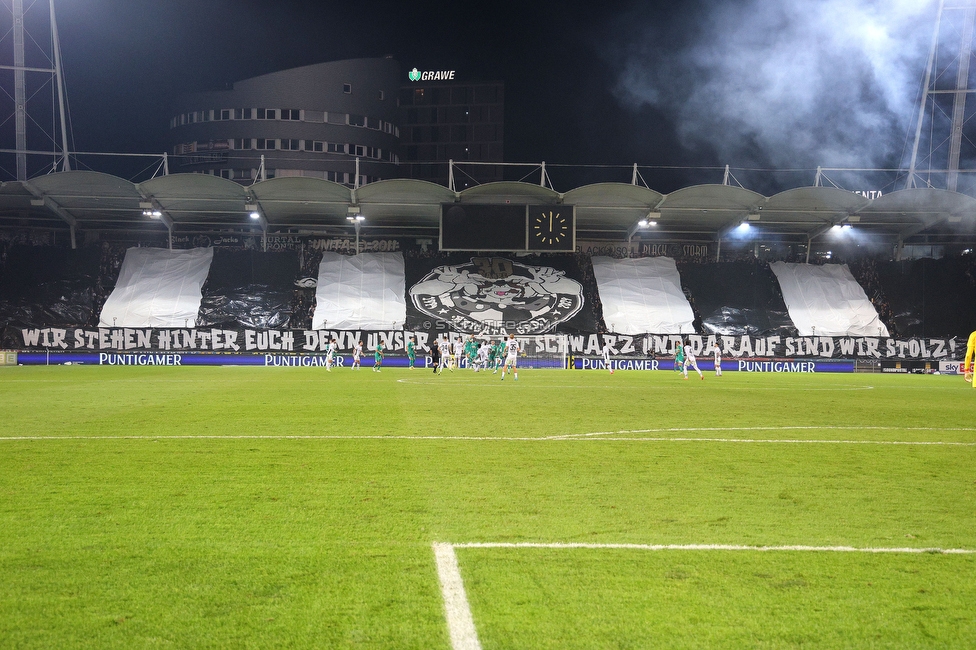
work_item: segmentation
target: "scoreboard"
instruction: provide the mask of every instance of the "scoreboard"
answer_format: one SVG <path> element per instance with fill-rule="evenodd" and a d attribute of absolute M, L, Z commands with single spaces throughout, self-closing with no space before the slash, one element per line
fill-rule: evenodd
<path fill-rule="evenodd" d="M 440 228 L 440 250 L 449 251 L 548 252 L 575 252 L 575 207 L 563 205 L 533 205 L 515 204 L 481 205 L 477 204 L 467 205 L 452 203 L 442 205 Z"/>

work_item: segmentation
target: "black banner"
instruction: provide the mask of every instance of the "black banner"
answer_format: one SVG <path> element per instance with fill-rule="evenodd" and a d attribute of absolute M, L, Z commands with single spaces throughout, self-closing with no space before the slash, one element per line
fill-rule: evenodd
<path fill-rule="evenodd" d="M 434 259 L 418 257 L 406 259 L 405 274 L 407 293 L 407 328 L 430 332 L 451 330 L 468 334 L 499 335 L 511 332 L 521 335 L 534 335 L 551 333 L 596 331 L 599 320 L 598 306 L 587 297 L 597 294 L 591 268 L 584 269 L 579 258 L 572 254 L 535 255 L 531 256 L 451 254 Z"/>
<path fill-rule="evenodd" d="M 8 328 L 3 333 L 3 348 L 13 350 L 92 351 L 227 352 L 264 353 L 269 352 L 324 353 L 334 337 L 341 352 L 351 352 L 359 340 L 366 350 L 373 350 L 379 342 L 390 353 L 404 352 L 410 336 L 415 336 L 419 353 L 427 352 L 435 339 L 459 334 L 456 330 L 434 328 L 429 331 L 396 330 L 380 331 L 197 328 L 192 329 L 122 328 Z M 670 358 L 682 338 L 691 345 L 696 355 L 710 357 L 718 347 L 724 359 L 788 358 L 926 360 L 960 360 L 965 352 L 966 340 L 961 338 L 917 338 L 907 339 L 852 337 L 779 337 L 672 335 L 629 335 L 584 333 L 574 334 L 516 335 L 528 355 L 596 356 L 601 354 L 604 342 L 610 343 L 613 357 Z"/>

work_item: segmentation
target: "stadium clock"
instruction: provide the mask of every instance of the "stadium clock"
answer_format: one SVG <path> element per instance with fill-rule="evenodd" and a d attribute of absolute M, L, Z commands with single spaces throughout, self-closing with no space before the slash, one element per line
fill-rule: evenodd
<path fill-rule="evenodd" d="M 538 206 L 531 209 L 529 219 L 529 239 L 528 246 L 529 250 L 554 251 L 574 251 L 574 221 L 572 207 L 562 206 Z"/>

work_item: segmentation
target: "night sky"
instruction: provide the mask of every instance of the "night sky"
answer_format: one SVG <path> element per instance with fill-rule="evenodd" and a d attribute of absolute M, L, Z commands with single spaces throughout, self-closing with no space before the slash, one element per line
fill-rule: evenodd
<path fill-rule="evenodd" d="M 506 160 L 575 164 L 756 167 L 782 169 L 837 165 L 866 166 L 899 163 L 934 19 L 933 2 L 911 0 L 730 0 L 723 2 L 405 2 L 273 0 L 56 0 L 76 151 L 164 152 L 171 100 L 179 93 L 220 88 L 231 82 L 287 68 L 340 59 L 392 55 L 405 69 L 456 69 L 459 80 L 503 80 L 506 86 Z M 599 180 L 630 181 L 630 169 L 556 169 L 549 170 L 557 190 Z M 693 182 L 721 182 L 721 171 L 645 171 L 652 188 L 668 191 Z M 823 36 L 837 31 L 837 42 Z"/>

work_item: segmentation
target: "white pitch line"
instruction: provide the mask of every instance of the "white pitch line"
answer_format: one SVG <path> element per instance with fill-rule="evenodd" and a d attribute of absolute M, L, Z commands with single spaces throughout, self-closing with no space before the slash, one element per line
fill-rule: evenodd
<path fill-rule="evenodd" d="M 433 543 L 433 549 L 435 556 L 450 638 L 453 650 L 482 650 L 465 592 L 456 555 L 454 551 L 454 546 L 448 543 Z"/>
<path fill-rule="evenodd" d="M 451 544 L 452 548 L 504 548 L 575 549 L 620 549 L 658 551 L 742 551 L 765 552 L 831 552 L 885 554 L 926 554 L 971 555 L 976 554 L 976 549 L 940 548 L 823 546 L 799 545 L 764 546 L 724 544 L 688 544 L 684 545 L 670 544 L 596 543 L 549 543 L 515 542 L 511 543 L 497 542 L 470 542 Z"/>
<path fill-rule="evenodd" d="M 423 441 L 548 442 L 576 442 L 595 441 L 618 442 L 644 442 L 778 444 L 823 444 L 975 447 L 976 442 L 956 441 L 897 441 L 887 440 L 719 438 L 660 436 L 622 437 L 629 435 L 649 433 L 675 433 L 741 431 L 840 430 L 853 431 L 863 430 L 878 431 L 934 431 L 975 432 L 976 428 L 948 427 L 904 427 L 827 425 L 823 426 L 805 425 L 799 426 L 711 427 L 659 428 L 594 432 L 581 434 L 563 434 L 547 436 L 457 436 L 361 435 L 165 435 L 40 436 L 0 436 L 0 442 L 26 441 L 109 440 L 329 440 Z"/>
<path fill-rule="evenodd" d="M 647 433 L 711 432 L 724 431 L 776 431 L 799 430 L 865 430 L 898 431 L 976 431 L 976 428 L 946 427 L 899 427 L 868 425 L 788 425 L 782 426 L 726 427 L 675 427 L 629 430 L 608 431 L 577 434 L 563 434 L 546 437 L 551 440 L 626 434 Z"/>

